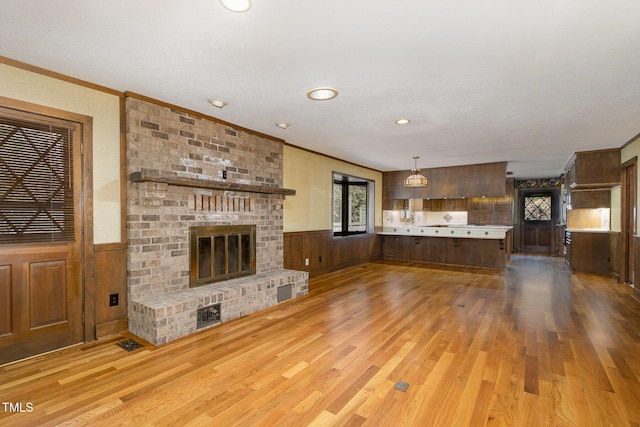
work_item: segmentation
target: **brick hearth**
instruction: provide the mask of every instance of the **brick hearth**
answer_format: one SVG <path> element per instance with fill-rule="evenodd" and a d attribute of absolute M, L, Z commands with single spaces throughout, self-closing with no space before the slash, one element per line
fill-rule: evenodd
<path fill-rule="evenodd" d="M 304 295 L 308 292 L 308 273 L 303 271 L 285 270 L 255 275 L 170 293 L 159 296 L 133 301 L 133 314 L 129 320 L 136 325 L 136 335 L 152 343 L 159 345 L 192 333 L 196 331 L 197 309 L 220 303 L 221 323 L 264 309 L 277 304 L 277 288 L 292 285 L 292 297 Z"/>

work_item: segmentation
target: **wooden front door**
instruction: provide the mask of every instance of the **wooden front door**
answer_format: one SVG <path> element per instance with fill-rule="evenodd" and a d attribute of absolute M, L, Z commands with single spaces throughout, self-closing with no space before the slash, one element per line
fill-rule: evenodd
<path fill-rule="evenodd" d="M 520 226 L 521 230 L 520 235 L 520 247 L 522 252 L 529 253 L 552 254 L 555 240 L 554 231 L 555 225 L 558 219 L 558 197 L 557 190 L 540 191 L 539 189 L 534 191 L 528 190 L 520 190 Z"/>
<path fill-rule="evenodd" d="M 16 360 L 84 341 L 83 312 L 82 230 L 83 226 L 82 193 L 83 174 L 81 148 L 83 137 L 82 125 L 78 123 L 1 107 L 0 112 L 0 364 Z"/>

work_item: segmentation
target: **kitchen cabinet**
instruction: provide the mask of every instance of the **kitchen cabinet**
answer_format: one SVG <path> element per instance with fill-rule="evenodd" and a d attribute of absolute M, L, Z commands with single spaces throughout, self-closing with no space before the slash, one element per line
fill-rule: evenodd
<path fill-rule="evenodd" d="M 467 210 L 467 200 L 459 198 L 455 198 L 451 199 L 442 199 L 442 211 L 463 211 Z"/>
<path fill-rule="evenodd" d="M 468 215 L 467 222 L 471 225 L 513 225 L 513 198 L 515 181 L 512 177 L 507 179 L 503 179 L 504 195 L 500 196 L 436 199 L 415 199 L 413 205 L 413 210 L 438 211 L 467 211 Z M 390 209 L 395 210 L 407 209 L 410 205 L 408 199 L 400 200 L 393 200 L 383 194 L 383 200 L 387 200 L 390 205 Z M 385 190 L 389 189 L 388 185 Z"/>
<path fill-rule="evenodd" d="M 505 239 L 485 239 L 463 238 L 396 236 L 386 235 L 383 240 L 383 258 L 390 259 L 419 262 L 500 269 L 504 268 L 507 256 Z M 510 238 L 509 232 L 506 238 Z"/>
<path fill-rule="evenodd" d="M 570 191 L 570 197 L 572 209 L 606 208 L 610 208 L 610 189 L 598 189 L 576 190 L 575 189 Z"/>
<path fill-rule="evenodd" d="M 565 250 L 565 225 L 557 224 L 555 228 L 555 248 L 552 248 L 552 256 L 560 257 L 564 256 Z"/>
<path fill-rule="evenodd" d="M 490 210 L 491 206 L 490 205 L 490 198 L 484 197 L 473 197 L 468 200 L 467 205 L 469 211 L 476 210 Z"/>
<path fill-rule="evenodd" d="M 491 213 L 490 225 L 513 225 L 513 214 L 511 206 L 496 205 Z"/>
<path fill-rule="evenodd" d="M 467 199 L 468 217 L 468 223 L 476 225 L 513 225 L 513 196 L 515 183 L 513 177 L 506 180 L 505 196 L 483 197 L 475 197 Z"/>
<path fill-rule="evenodd" d="M 572 231 L 568 233 L 567 252 L 565 256 L 573 270 L 577 272 L 586 272 L 604 275 L 608 274 L 609 270 L 609 233 L 605 232 L 594 232 Z"/>
<path fill-rule="evenodd" d="M 620 175 L 621 153 L 620 148 L 611 149 L 577 152 L 571 158 L 565 169 L 565 186 L 570 189 L 603 188 L 610 188 L 620 184 Z"/>
<path fill-rule="evenodd" d="M 430 181 L 426 187 L 414 188 L 408 188 L 404 186 L 404 179 L 410 174 L 409 170 L 396 171 L 383 173 L 383 209 L 392 209 L 394 199 L 458 199 L 485 196 L 505 196 L 506 161 L 492 163 L 424 169 L 420 172 Z"/>
<path fill-rule="evenodd" d="M 412 238 L 408 236 L 385 236 L 383 239 L 383 255 L 385 259 L 407 259 L 409 255 L 410 251 L 410 243 Z"/>
<path fill-rule="evenodd" d="M 437 211 L 435 212 L 443 211 L 443 199 L 425 199 L 424 198 L 423 203 L 424 210 L 429 211 Z"/>
<path fill-rule="evenodd" d="M 481 226 L 487 225 L 491 224 L 492 212 L 489 210 L 469 210 L 468 213 L 468 224 L 471 224 Z"/>

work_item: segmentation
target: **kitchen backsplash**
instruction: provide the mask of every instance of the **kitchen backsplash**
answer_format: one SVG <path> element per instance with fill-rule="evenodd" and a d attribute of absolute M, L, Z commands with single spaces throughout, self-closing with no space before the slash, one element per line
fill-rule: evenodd
<path fill-rule="evenodd" d="M 396 227 L 411 224 L 418 226 L 427 226 L 450 225 L 460 226 L 468 224 L 468 211 L 418 211 L 412 212 L 408 210 L 383 210 L 383 227 Z"/>
<path fill-rule="evenodd" d="M 586 229 L 609 230 L 610 226 L 610 208 L 598 208 L 596 209 L 572 209 L 567 211 L 567 223 L 566 225 L 567 229 Z"/>

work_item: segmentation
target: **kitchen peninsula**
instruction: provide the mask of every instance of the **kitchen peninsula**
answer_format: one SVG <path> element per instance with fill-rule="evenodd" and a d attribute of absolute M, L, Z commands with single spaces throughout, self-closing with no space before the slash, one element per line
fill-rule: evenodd
<path fill-rule="evenodd" d="M 510 263 L 513 228 L 513 203 L 514 178 L 506 178 L 506 162 L 495 163 L 425 169 L 421 171 L 429 180 L 429 185 L 417 189 L 404 186 L 405 171 L 386 172 L 383 177 L 383 229 L 377 233 L 382 243 L 382 255 L 384 259 L 487 268 L 502 270 Z"/>
<path fill-rule="evenodd" d="M 453 265 L 503 269 L 510 263 L 511 241 L 511 234 L 512 226 L 489 226 L 457 225 L 409 226 L 385 227 L 377 234 L 382 237 L 383 247 L 383 258 L 389 259 Z"/>

